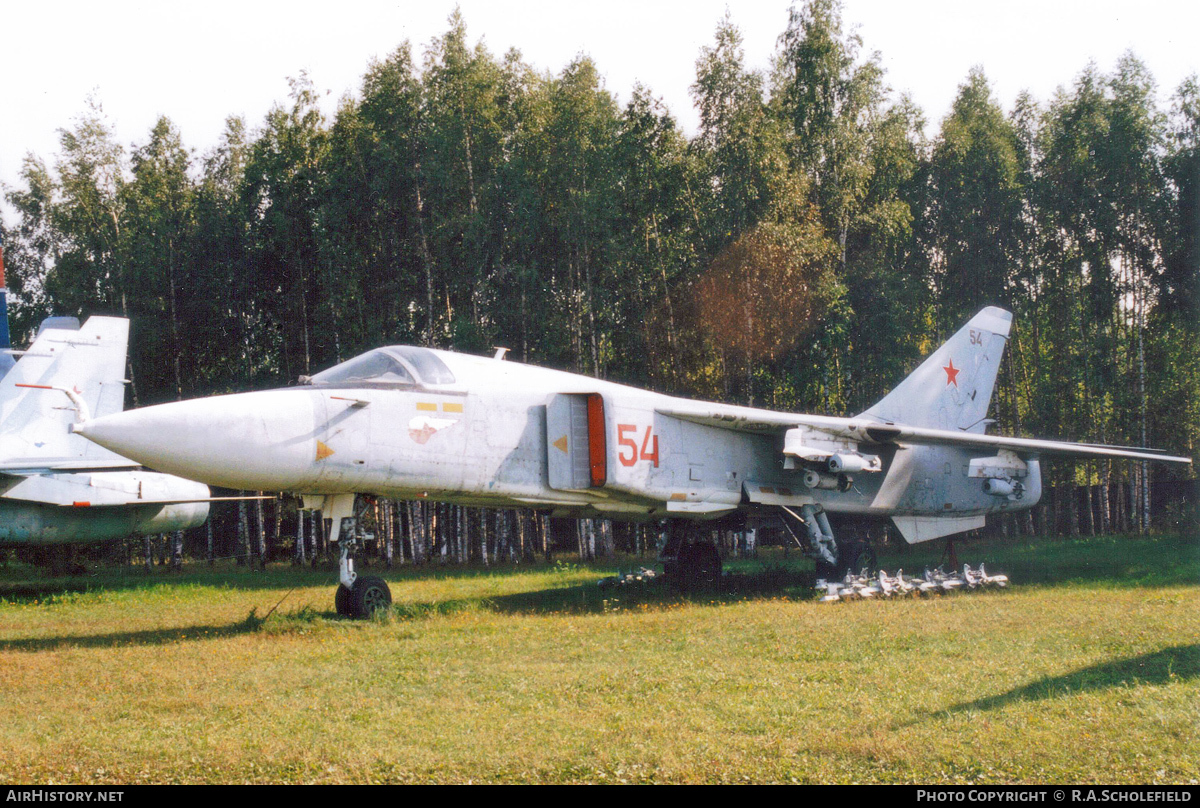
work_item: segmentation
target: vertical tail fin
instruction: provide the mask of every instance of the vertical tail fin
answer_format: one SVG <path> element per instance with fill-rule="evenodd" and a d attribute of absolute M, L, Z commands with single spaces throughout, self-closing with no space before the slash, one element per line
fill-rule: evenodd
<path fill-rule="evenodd" d="M 124 374 L 129 322 L 123 318 L 94 316 L 88 319 L 82 327 L 72 328 L 70 323 L 58 323 L 67 327 L 45 327 L 9 373 L 0 380 L 0 457 L 6 462 L 49 462 L 74 458 L 120 458 L 68 430 L 75 417 L 66 407 L 69 403 L 61 393 L 46 388 L 51 386 L 70 387 L 86 404 L 90 412 L 97 416 L 121 411 L 124 403 Z"/>
<path fill-rule="evenodd" d="M 987 307 L 974 316 L 968 323 L 935 351 L 913 372 L 886 396 L 861 415 L 913 426 L 970 431 L 982 433 L 986 426 L 985 420 L 1011 325 L 1012 313 L 996 307 Z"/>

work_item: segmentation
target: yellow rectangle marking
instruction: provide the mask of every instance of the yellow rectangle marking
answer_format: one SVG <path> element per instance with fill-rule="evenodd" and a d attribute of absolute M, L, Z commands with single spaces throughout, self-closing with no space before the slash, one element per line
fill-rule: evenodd
<path fill-rule="evenodd" d="M 444 402 L 442 405 L 442 410 L 446 412 L 463 413 L 463 407 L 462 403 L 452 402 Z"/>
<path fill-rule="evenodd" d="M 686 501 L 686 494 L 678 493 L 673 493 L 670 497 L 672 501 Z"/>
<path fill-rule="evenodd" d="M 416 407 L 417 411 L 437 411 L 437 407 L 436 403 L 430 402 L 417 402 Z"/>

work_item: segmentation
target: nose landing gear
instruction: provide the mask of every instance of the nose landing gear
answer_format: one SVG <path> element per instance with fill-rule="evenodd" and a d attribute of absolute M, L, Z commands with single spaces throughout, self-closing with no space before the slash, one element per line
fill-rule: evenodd
<path fill-rule="evenodd" d="M 354 514 L 354 494 L 326 497 L 324 503 L 331 513 L 333 525 L 331 541 L 337 541 L 339 548 L 339 585 L 335 593 L 335 609 L 340 616 L 355 618 L 368 618 L 377 611 L 385 610 L 393 603 L 389 586 L 383 579 L 376 576 L 359 576 L 354 569 L 354 556 L 358 543 L 357 520 Z"/>
<path fill-rule="evenodd" d="M 357 543 L 353 538 L 347 537 L 340 542 L 339 585 L 335 593 L 335 607 L 338 615 L 355 618 L 369 618 L 375 611 L 388 609 L 392 602 L 392 598 L 388 584 L 383 579 L 376 576 L 358 576 L 354 570 L 353 555 Z"/>

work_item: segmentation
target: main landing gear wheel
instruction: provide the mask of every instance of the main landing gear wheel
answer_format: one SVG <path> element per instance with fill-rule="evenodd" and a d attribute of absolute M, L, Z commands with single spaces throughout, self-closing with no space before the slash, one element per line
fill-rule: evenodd
<path fill-rule="evenodd" d="M 865 569 L 868 575 L 874 574 L 878 569 L 875 551 L 870 545 L 863 542 L 848 542 L 838 548 L 837 564 L 831 564 L 823 558 L 816 559 L 816 578 L 831 581 L 840 581 L 849 573 L 857 575 Z"/>
<path fill-rule="evenodd" d="M 839 566 L 836 564 L 831 564 L 823 558 L 817 558 L 815 562 L 815 568 L 816 578 L 828 581 L 837 581 L 844 577 L 844 568 L 839 574 Z"/>
<path fill-rule="evenodd" d="M 878 571 L 878 565 L 874 549 L 868 544 L 864 542 L 853 542 L 843 549 L 841 556 L 846 562 L 843 574 L 847 571 L 857 574 L 865 569 L 868 575 L 872 575 Z"/>
<path fill-rule="evenodd" d="M 354 618 L 369 618 L 374 612 L 387 609 L 393 603 L 390 589 L 383 579 L 373 576 L 363 576 L 356 579 L 351 589 L 339 584 L 335 594 L 335 607 L 339 615 Z"/>
<path fill-rule="evenodd" d="M 695 591 L 715 588 L 721 577 L 722 564 L 718 550 L 714 545 L 706 542 L 687 543 L 680 549 L 677 564 L 677 582 L 685 591 Z"/>

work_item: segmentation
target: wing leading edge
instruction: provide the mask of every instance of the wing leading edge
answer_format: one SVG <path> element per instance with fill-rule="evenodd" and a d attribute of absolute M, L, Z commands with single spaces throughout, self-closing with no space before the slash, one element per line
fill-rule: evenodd
<path fill-rule="evenodd" d="M 803 427 L 825 434 L 830 440 L 847 441 L 870 445 L 889 444 L 941 445 L 988 450 L 1007 449 L 1026 457 L 1103 457 L 1190 464 L 1191 458 L 1171 455 L 1159 450 L 1146 448 L 1022 438 L 905 425 L 864 419 L 781 413 L 744 407 L 709 404 L 701 407 L 665 407 L 655 409 L 660 414 L 711 427 L 756 433 L 784 433 L 788 430 Z"/>

